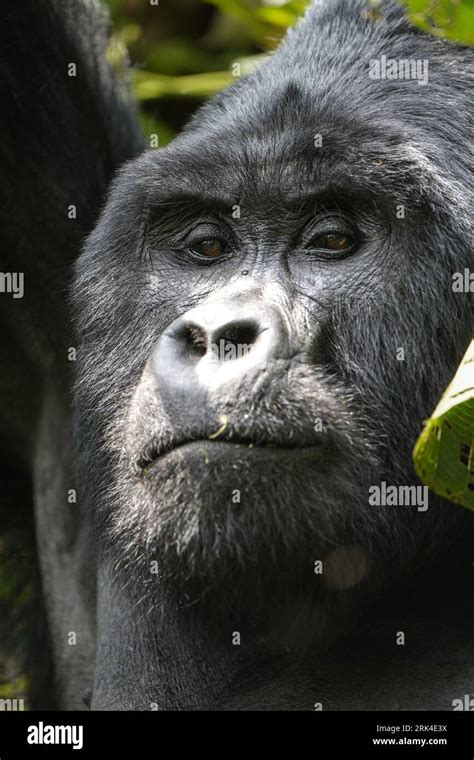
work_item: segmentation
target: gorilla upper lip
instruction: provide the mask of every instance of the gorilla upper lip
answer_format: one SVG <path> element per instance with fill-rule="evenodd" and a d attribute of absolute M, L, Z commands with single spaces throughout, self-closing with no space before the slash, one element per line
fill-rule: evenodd
<path fill-rule="evenodd" d="M 235 433 L 217 438 L 202 435 L 183 437 L 166 442 L 151 441 L 142 451 L 137 462 L 138 470 L 143 471 L 160 458 L 174 450 L 195 443 L 232 445 L 260 449 L 264 448 L 273 449 L 296 449 L 303 450 L 321 445 L 321 440 L 316 438 L 312 440 L 274 439 L 248 435 L 240 435 Z"/>

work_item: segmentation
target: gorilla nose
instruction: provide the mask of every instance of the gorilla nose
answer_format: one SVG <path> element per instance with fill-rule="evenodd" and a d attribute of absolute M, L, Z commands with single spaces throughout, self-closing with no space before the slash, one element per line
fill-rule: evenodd
<path fill-rule="evenodd" d="M 279 308 L 272 304 L 232 302 L 228 303 L 219 302 L 200 306 L 187 312 L 172 323 L 159 339 L 151 358 L 153 374 L 161 390 L 173 389 L 175 393 L 180 389 L 189 396 L 198 395 L 198 388 L 206 391 L 221 385 L 240 383 L 251 374 L 265 369 L 271 361 L 288 357 L 289 333 Z"/>
<path fill-rule="evenodd" d="M 202 315 L 196 315 L 191 319 L 187 319 L 182 323 L 177 325 L 174 334 L 179 343 L 183 359 L 187 362 L 195 363 L 204 357 L 220 362 L 241 358 L 248 354 L 251 350 L 259 354 L 260 359 L 265 360 L 265 354 L 271 353 L 271 347 L 268 340 L 261 340 L 261 336 L 271 328 L 262 324 L 257 318 L 232 317 L 224 314 L 216 323 L 207 319 L 205 311 Z"/>

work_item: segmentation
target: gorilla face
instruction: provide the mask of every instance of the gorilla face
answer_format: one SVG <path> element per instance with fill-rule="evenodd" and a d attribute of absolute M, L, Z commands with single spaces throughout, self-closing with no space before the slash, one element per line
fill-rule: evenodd
<path fill-rule="evenodd" d="M 204 110 L 169 148 L 147 153 L 124 168 L 115 183 L 107 207 L 78 264 L 74 298 L 81 346 L 76 406 L 80 441 L 80 478 L 100 548 L 120 570 L 140 578 L 153 595 L 156 589 L 155 561 L 161 590 L 191 599 L 223 592 L 235 603 L 316 587 L 313 565 L 319 559 L 333 570 L 322 576 L 321 590 L 384 582 L 412 559 L 432 552 L 446 520 L 433 497 L 426 513 L 411 507 L 369 506 L 369 488 L 382 482 L 406 486 L 416 482 L 410 461 L 413 442 L 464 351 L 468 333 L 468 306 L 450 288 L 451 276 L 468 258 L 455 180 L 438 182 L 446 157 L 434 131 L 428 139 L 418 121 L 418 93 L 389 82 L 372 82 L 355 67 L 352 75 L 363 83 L 348 103 L 349 80 L 329 91 L 317 73 L 301 75 L 297 62 L 282 72 L 280 52 L 254 76 L 237 84 Z M 379 113 L 382 92 L 386 111 Z M 395 116 L 403 106 L 404 122 Z"/>

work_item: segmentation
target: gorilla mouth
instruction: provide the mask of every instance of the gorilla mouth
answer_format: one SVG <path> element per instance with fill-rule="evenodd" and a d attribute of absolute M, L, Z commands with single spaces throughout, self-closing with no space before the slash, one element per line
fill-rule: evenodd
<path fill-rule="evenodd" d="M 304 441 L 288 440 L 265 440 L 244 436 L 233 435 L 216 439 L 206 436 L 201 436 L 179 439 L 160 444 L 155 440 L 149 443 L 143 450 L 137 462 L 137 467 L 142 474 L 158 460 L 175 451 L 192 447 L 199 448 L 222 446 L 244 448 L 250 450 L 254 449 L 261 452 L 262 450 L 287 452 L 292 451 L 303 453 L 320 448 L 322 440 Z"/>

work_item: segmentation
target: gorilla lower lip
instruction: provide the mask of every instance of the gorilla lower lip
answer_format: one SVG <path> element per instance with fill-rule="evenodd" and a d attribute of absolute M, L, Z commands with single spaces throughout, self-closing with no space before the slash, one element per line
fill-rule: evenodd
<path fill-rule="evenodd" d="M 202 453 L 205 462 L 212 451 L 228 449 L 230 454 L 234 450 L 263 453 L 287 454 L 292 452 L 304 455 L 311 453 L 320 448 L 320 444 L 294 446 L 288 442 L 277 442 L 259 443 L 249 440 L 221 440 L 197 439 L 180 443 L 161 450 L 156 448 L 140 458 L 138 466 L 142 474 L 146 474 L 147 470 L 157 462 L 162 459 L 177 452 L 187 453 Z"/>

